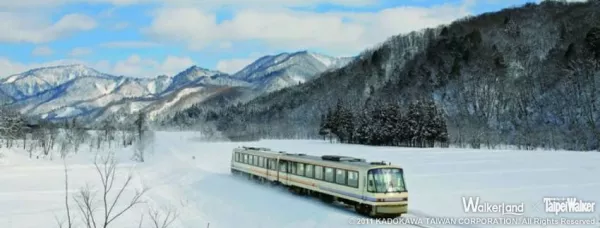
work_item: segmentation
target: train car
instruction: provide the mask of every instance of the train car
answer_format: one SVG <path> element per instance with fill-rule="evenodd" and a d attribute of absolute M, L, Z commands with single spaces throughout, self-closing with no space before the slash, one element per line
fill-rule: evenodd
<path fill-rule="evenodd" d="M 315 196 L 329 203 L 336 201 L 352 206 L 358 213 L 373 217 L 397 217 L 408 212 L 408 193 L 404 179 L 403 168 L 386 162 L 368 162 L 364 159 L 345 156 L 328 155 L 322 156 L 314 156 L 303 154 L 294 154 L 281 151 L 274 151 L 268 148 L 246 147 L 234 148 L 232 153 L 231 166 L 231 174 L 244 176 L 261 182 L 282 185 L 299 194 Z"/>

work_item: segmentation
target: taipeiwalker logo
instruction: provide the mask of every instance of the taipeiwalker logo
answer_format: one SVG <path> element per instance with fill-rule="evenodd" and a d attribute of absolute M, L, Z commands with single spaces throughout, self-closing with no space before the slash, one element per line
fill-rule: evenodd
<path fill-rule="evenodd" d="M 543 200 L 545 207 L 545 211 L 548 213 L 554 213 L 557 215 L 560 213 L 595 213 L 595 208 L 596 202 L 590 201 L 579 200 L 575 197 L 544 197 Z"/>
<path fill-rule="evenodd" d="M 503 203 L 498 203 L 486 202 L 480 201 L 480 197 L 462 197 L 463 206 L 465 213 L 499 213 L 503 215 L 519 215 L 519 216 L 524 214 L 524 203 L 515 204 Z"/>

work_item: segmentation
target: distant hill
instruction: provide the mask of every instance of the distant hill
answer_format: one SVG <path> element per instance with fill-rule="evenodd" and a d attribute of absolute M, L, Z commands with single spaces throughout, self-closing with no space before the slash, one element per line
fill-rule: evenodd
<path fill-rule="evenodd" d="M 53 121 L 61 121 L 76 118 L 81 121 L 91 124 L 106 120 L 129 121 L 137 116 L 136 113 L 143 112 L 152 120 L 160 120 L 171 116 L 178 112 L 203 103 L 206 98 L 213 100 L 223 92 L 229 102 L 225 106 L 250 99 L 256 96 L 310 80 L 314 76 L 333 67 L 343 66 L 345 60 L 303 51 L 295 53 L 285 53 L 274 56 L 265 56 L 233 76 L 225 73 L 196 66 L 192 66 L 173 76 L 159 76 L 150 78 L 136 78 L 106 74 L 80 64 L 48 67 L 32 69 L 22 73 L 3 77 L 0 81 L 0 102 L 9 108 L 14 109 L 28 116 Z M 231 89 L 245 92 L 235 94 L 241 97 L 232 97 Z"/>
<path fill-rule="evenodd" d="M 314 80 L 259 97 L 246 104 L 216 111 L 212 110 L 194 114 L 205 118 L 197 121 L 213 123 L 221 130 L 231 135 L 247 134 L 256 137 L 297 138 L 316 138 L 323 118 L 339 101 L 357 115 L 379 104 L 393 103 L 405 108 L 413 101 L 432 101 L 444 112 L 451 143 L 470 146 L 509 144 L 529 148 L 538 147 L 592 150 L 600 148 L 600 34 L 600 1 L 569 3 L 562 1 L 545 1 L 539 4 L 531 3 L 518 7 L 461 19 L 447 25 L 392 37 L 378 47 L 366 51 L 347 65 L 337 70 L 327 71 Z"/>

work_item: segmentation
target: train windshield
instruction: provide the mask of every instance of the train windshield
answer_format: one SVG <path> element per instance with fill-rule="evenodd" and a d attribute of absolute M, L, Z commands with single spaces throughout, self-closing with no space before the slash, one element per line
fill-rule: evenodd
<path fill-rule="evenodd" d="M 393 168 L 383 168 L 379 169 L 373 169 L 369 171 L 368 176 L 368 184 L 367 189 L 369 192 L 380 193 L 387 193 L 406 192 L 406 190 L 403 173 L 403 169 Z"/>

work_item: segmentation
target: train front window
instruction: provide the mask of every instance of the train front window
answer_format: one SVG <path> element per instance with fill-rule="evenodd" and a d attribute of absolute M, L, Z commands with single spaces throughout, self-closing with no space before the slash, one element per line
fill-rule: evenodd
<path fill-rule="evenodd" d="M 367 189 L 369 192 L 380 193 L 384 193 L 405 192 L 406 190 L 403 173 L 402 169 L 392 168 L 383 168 L 379 169 L 375 169 L 369 170 L 368 175 L 368 184 Z"/>

